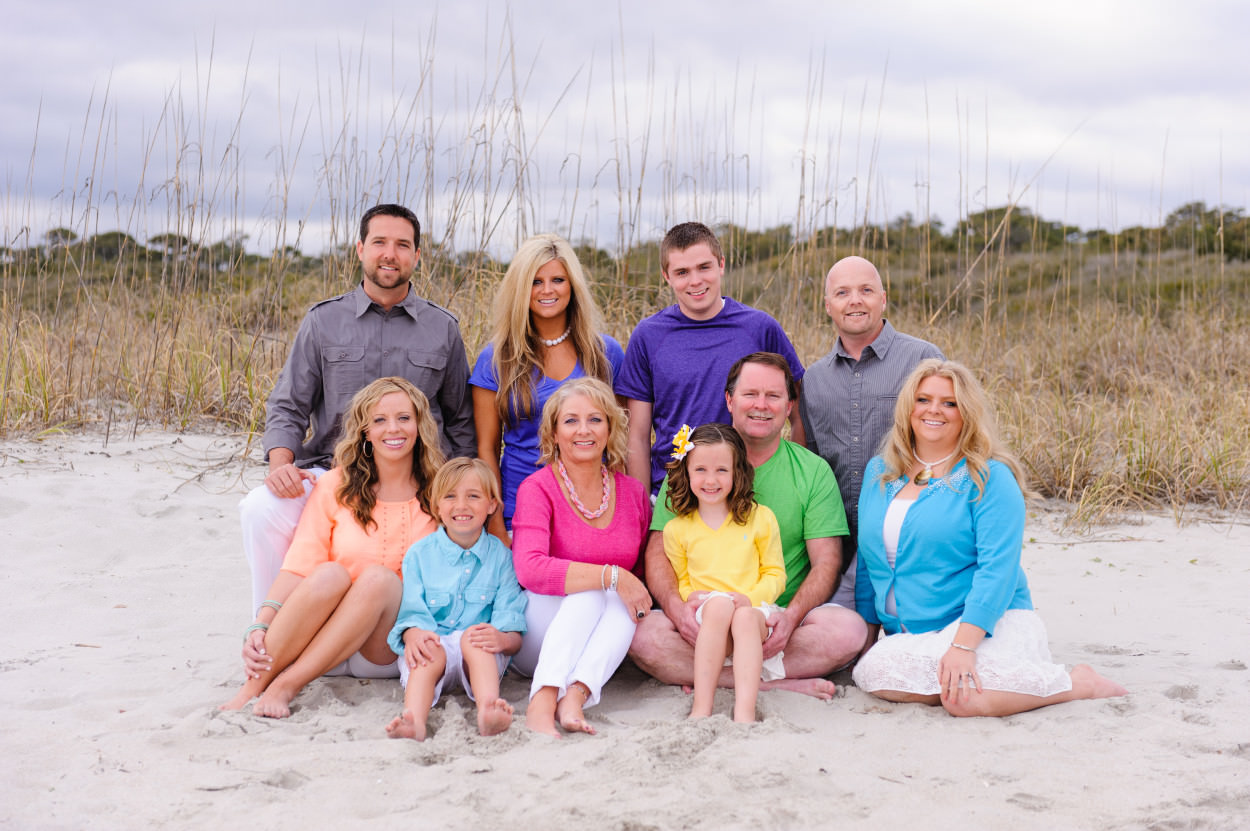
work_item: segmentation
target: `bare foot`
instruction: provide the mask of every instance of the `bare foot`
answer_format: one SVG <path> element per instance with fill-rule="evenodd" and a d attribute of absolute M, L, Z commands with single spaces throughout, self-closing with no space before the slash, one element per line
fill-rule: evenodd
<path fill-rule="evenodd" d="M 760 686 L 761 691 L 778 689 L 787 690 L 811 696 L 823 700 L 831 700 L 838 690 L 834 683 L 826 679 L 817 677 L 818 678 L 800 678 L 796 679 L 784 678 L 772 681 L 762 682 Z"/>
<path fill-rule="evenodd" d="M 285 718 L 290 716 L 290 703 L 295 696 L 294 692 L 289 694 L 280 689 L 276 689 L 277 685 L 273 684 L 263 693 L 253 706 L 253 715 L 274 718 Z"/>
<path fill-rule="evenodd" d="M 531 731 L 558 738 L 562 738 L 562 736 L 555 726 L 554 717 L 554 713 L 542 712 L 536 712 L 532 706 L 526 711 L 526 725 Z"/>
<path fill-rule="evenodd" d="M 511 724 L 513 717 L 513 708 L 504 698 L 496 698 L 495 700 L 479 705 L 477 715 L 478 726 L 480 735 L 485 736 L 495 735 L 505 731 Z"/>
<path fill-rule="evenodd" d="M 1074 691 L 1080 692 L 1080 698 L 1105 698 L 1122 696 L 1127 694 L 1128 690 L 1118 683 L 1100 675 L 1088 664 L 1075 665 L 1071 673 Z"/>
<path fill-rule="evenodd" d="M 230 701 L 218 706 L 218 709 L 224 711 L 230 711 L 242 709 L 253 697 L 251 692 L 245 686 Z"/>
<path fill-rule="evenodd" d="M 388 738 L 406 738 L 424 741 L 427 734 L 426 724 L 424 720 L 418 722 L 411 710 L 404 710 L 401 716 L 395 718 L 385 727 Z"/>
<path fill-rule="evenodd" d="M 555 717 L 557 688 L 550 686 L 542 688 L 531 697 L 526 713 L 526 725 L 531 731 L 559 738 L 563 738 L 555 725 Z"/>
<path fill-rule="evenodd" d="M 556 712 L 561 727 L 570 732 L 582 732 L 593 735 L 597 732 L 586 720 L 583 711 L 583 705 L 590 695 L 589 689 L 580 682 L 575 682 L 568 687 L 566 694 L 557 704 Z"/>

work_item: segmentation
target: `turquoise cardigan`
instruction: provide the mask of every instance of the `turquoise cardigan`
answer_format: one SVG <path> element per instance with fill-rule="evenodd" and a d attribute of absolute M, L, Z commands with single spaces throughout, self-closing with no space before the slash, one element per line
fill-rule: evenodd
<path fill-rule="evenodd" d="M 994 625 L 1007 609 L 1032 609 L 1031 599 L 1021 561 L 1025 514 L 1025 501 L 1010 467 L 991 459 L 984 494 L 978 499 L 979 492 L 962 459 L 946 477 L 936 478 L 923 489 L 909 510 L 902 525 L 895 568 L 889 566 L 883 542 L 883 523 L 889 503 L 907 482 L 906 476 L 883 484 L 884 461 L 878 455 L 866 467 L 859 503 L 858 554 L 855 593 L 856 609 L 869 624 L 881 624 L 888 635 L 903 631 L 918 633 L 939 630 L 958 619 L 982 628 L 992 636 Z M 885 599 L 893 585 L 897 615 L 885 613 Z"/>

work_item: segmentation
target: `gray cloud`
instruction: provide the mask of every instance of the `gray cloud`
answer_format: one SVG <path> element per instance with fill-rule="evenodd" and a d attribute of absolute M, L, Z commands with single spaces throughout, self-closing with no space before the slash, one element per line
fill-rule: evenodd
<path fill-rule="evenodd" d="M 506 6 L 481 0 L 434 6 L 373 4 L 363 13 L 329 2 L 250 4 L 231 1 L 198 7 L 126 1 L 97 9 L 56 1 L 14 9 L 0 38 L 0 69 L 15 82 L 0 105 L 4 232 L 62 224 L 104 230 L 121 225 L 152 235 L 168 229 L 179 204 L 200 204 L 195 232 L 221 236 L 237 223 L 259 245 L 273 244 L 283 217 L 308 224 L 301 244 L 311 251 L 343 234 L 360 202 L 387 197 L 410 202 L 426 216 L 436 239 L 454 229 L 456 244 L 511 248 L 520 234 L 550 227 L 607 245 L 653 235 L 686 216 L 764 226 L 793 222 L 801 228 L 930 212 L 951 224 L 962 213 L 1015 199 L 1043 215 L 1093 228 L 1151 224 L 1185 200 L 1245 206 L 1250 199 L 1250 113 L 1243 103 L 1250 76 L 1240 40 L 1250 16 L 1237 2 L 1023 4 L 888 2 L 875 5 L 722 3 L 714 10 L 650 0 L 611 10 L 564 1 Z"/>

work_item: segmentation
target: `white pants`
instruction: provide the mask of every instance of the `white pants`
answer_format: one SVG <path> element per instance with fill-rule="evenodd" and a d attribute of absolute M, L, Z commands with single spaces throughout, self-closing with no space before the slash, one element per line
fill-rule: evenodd
<path fill-rule="evenodd" d="M 312 481 L 304 480 L 304 497 L 284 498 L 275 495 L 263 484 L 251 490 L 239 503 L 244 553 L 251 569 L 252 587 L 252 615 L 259 610 L 280 570 L 313 485 Z M 308 471 L 318 477 L 327 471 L 315 466 Z"/>
<path fill-rule="evenodd" d="M 521 649 L 513 658 L 512 665 L 524 674 L 532 676 L 531 697 L 543 687 L 556 687 L 561 699 L 573 682 L 582 682 L 591 694 L 584 707 L 598 704 L 602 687 L 611 677 L 624 659 L 636 630 L 636 623 L 615 591 L 590 590 L 563 596 L 542 595 L 527 591 L 526 632 L 523 636 Z"/>

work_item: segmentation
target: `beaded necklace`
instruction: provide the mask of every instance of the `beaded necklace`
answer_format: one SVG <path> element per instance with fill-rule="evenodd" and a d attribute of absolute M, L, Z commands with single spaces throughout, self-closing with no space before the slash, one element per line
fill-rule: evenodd
<path fill-rule="evenodd" d="M 560 336 L 554 339 L 547 339 L 540 337 L 539 340 L 548 347 L 554 347 L 565 341 L 569 336 L 571 332 L 571 323 Z"/>
<path fill-rule="evenodd" d="M 603 495 L 602 501 L 598 509 L 594 511 L 588 510 L 580 499 L 563 463 L 562 459 L 557 459 L 557 466 L 558 471 L 568 492 L 571 501 L 575 507 L 586 519 L 591 520 L 601 517 L 608 510 L 610 493 L 609 486 L 609 475 L 606 466 L 601 464 Z"/>

